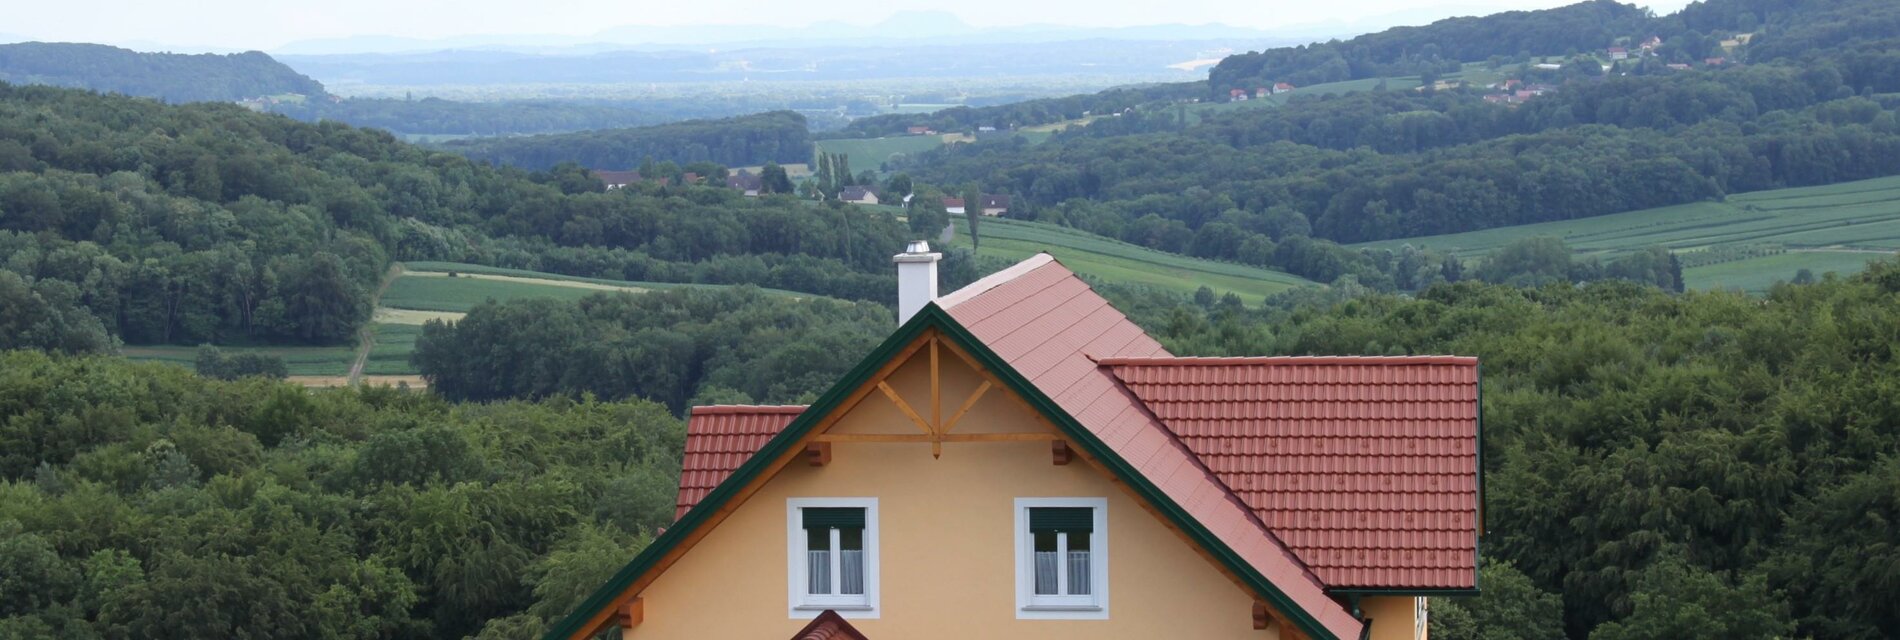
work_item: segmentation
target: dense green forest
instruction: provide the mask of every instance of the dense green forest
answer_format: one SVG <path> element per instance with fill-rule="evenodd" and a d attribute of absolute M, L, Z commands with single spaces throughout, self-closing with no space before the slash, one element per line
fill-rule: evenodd
<path fill-rule="evenodd" d="M 369 316 L 371 297 L 391 260 L 441 260 L 624 280 L 748 284 L 854 299 L 885 300 L 895 295 L 887 260 L 909 232 L 890 215 L 806 203 L 788 197 L 749 199 L 727 189 L 646 185 L 607 193 L 586 171 L 569 165 L 545 174 L 499 169 L 395 141 L 388 133 L 332 123 L 307 124 L 222 104 L 171 105 L 65 89 L 0 85 L 0 269 L 19 276 L 18 286 L 0 285 L 0 292 L 53 316 L 93 315 L 108 335 L 133 344 L 332 343 L 351 339 Z M 57 322 L 62 331 L 0 335 L 0 345 L 87 351 L 101 339 L 82 335 L 92 322 Z"/>
<path fill-rule="evenodd" d="M 476 160 L 529 169 L 547 169 L 564 162 L 573 162 L 590 168 L 622 170 L 657 161 L 679 163 L 710 162 L 728 166 L 758 166 L 769 162 L 802 163 L 811 160 L 812 144 L 805 117 L 793 111 L 777 111 L 730 118 L 686 121 L 648 127 L 520 137 L 456 140 L 442 146 Z"/>
<path fill-rule="evenodd" d="M 155 98 L 169 102 L 229 101 L 283 94 L 296 94 L 313 97 L 327 96 L 324 86 L 259 52 L 223 55 L 208 54 L 196 55 L 138 52 L 104 45 L 32 42 L 0 45 L 0 82 L 46 84 Z"/>
<path fill-rule="evenodd" d="M 129 363 L 113 357 L 63 358 L 18 351 L 0 354 L 0 539 L 0 638 L 20 640 L 147 638 L 519 639 L 532 637 L 572 607 L 671 519 L 684 427 L 662 405 L 643 401 L 607 403 L 560 398 L 538 403 L 450 404 L 432 395 L 381 388 L 317 391 L 259 378 L 220 383 L 169 365 Z"/>

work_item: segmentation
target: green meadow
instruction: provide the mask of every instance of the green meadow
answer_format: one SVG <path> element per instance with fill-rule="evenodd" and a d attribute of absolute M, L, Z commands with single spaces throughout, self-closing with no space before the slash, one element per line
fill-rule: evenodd
<path fill-rule="evenodd" d="M 1041 252 L 1049 253 L 1075 272 L 1108 282 L 1145 285 L 1182 294 L 1191 294 L 1204 285 L 1218 293 L 1235 293 L 1249 304 L 1258 304 L 1264 297 L 1300 286 L 1314 286 L 1313 282 L 1289 274 L 1239 264 L 1211 261 L 1162 252 L 1070 229 L 1044 224 L 985 217 L 979 224 L 980 255 L 1019 260 Z M 950 246 L 969 246 L 968 228 L 961 216 L 952 216 L 958 232 Z"/>

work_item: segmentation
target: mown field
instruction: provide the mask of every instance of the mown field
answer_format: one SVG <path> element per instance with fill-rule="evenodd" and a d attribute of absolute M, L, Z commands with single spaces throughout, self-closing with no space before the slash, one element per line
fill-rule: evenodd
<path fill-rule="evenodd" d="M 1829 271 L 1847 273 L 1859 270 L 1868 261 L 1900 249 L 1900 176 L 1830 185 L 1736 194 L 1717 202 L 1694 203 L 1590 218 L 1491 229 L 1465 233 L 1374 242 L 1354 246 L 1394 249 L 1406 244 L 1443 250 L 1473 259 L 1518 239 L 1541 236 L 1558 237 L 1583 254 L 1607 255 L 1659 245 L 1676 252 L 1690 265 L 1684 271 L 1685 283 L 1692 288 L 1734 288 L 1757 292 L 1806 268 L 1817 275 Z"/>
<path fill-rule="evenodd" d="M 1211 114 L 1234 110 L 1273 107 L 1283 105 L 1294 96 L 1307 96 L 1340 94 L 1375 90 L 1384 81 L 1387 91 L 1414 90 L 1422 85 L 1419 75 L 1387 78 L 1371 78 L 1311 85 L 1259 99 L 1235 102 L 1220 100 L 1187 105 L 1187 112 L 1190 122 L 1197 122 Z M 1461 81 L 1480 88 L 1512 76 L 1517 67 L 1509 67 L 1497 70 L 1490 69 L 1483 63 L 1466 63 L 1462 71 L 1443 75 L 1439 79 L 1449 81 Z"/>
<path fill-rule="evenodd" d="M 1109 282 L 1147 285 L 1174 292 L 1191 294 L 1205 285 L 1217 293 L 1236 293 L 1248 304 L 1259 304 L 1266 296 L 1300 286 L 1315 286 L 1312 282 L 1285 273 L 1236 264 L 1204 260 L 1162 252 L 1074 230 L 1037 223 L 988 218 L 979 223 L 981 255 L 1018 260 L 1046 251 L 1073 271 Z M 950 246 L 969 246 L 968 226 L 959 215 L 952 218 L 958 231 Z"/>

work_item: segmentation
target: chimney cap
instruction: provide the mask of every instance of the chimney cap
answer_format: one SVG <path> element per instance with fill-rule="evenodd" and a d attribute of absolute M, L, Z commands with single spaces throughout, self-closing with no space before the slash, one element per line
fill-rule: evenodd
<path fill-rule="evenodd" d="M 893 256 L 893 262 L 902 263 L 938 262 L 943 254 L 931 251 L 928 242 L 923 240 L 913 240 L 908 243 L 904 252 Z"/>

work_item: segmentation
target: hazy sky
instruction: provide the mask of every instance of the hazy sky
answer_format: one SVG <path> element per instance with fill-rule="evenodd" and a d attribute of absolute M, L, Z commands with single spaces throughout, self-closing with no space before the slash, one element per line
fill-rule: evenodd
<path fill-rule="evenodd" d="M 1578 0 L 1450 0 L 1428 3 L 1406 0 L 1173 0 L 1163 1 L 1035 0 L 718 0 L 711 2 L 617 0 L 0 0 L 0 35 L 48 40 L 268 50 L 296 40 L 366 35 L 383 35 L 424 38 L 488 34 L 538 34 L 584 36 L 619 25 L 774 24 L 793 26 L 828 20 L 872 24 L 900 10 L 949 10 L 977 27 L 1048 23 L 1082 26 L 1125 26 L 1171 23 L 1213 23 L 1264 28 L 1364 19 L 1388 14 L 1420 12 L 1438 17 L 1557 6 Z M 1635 0 L 1661 13 L 1675 11 L 1688 0 Z"/>

